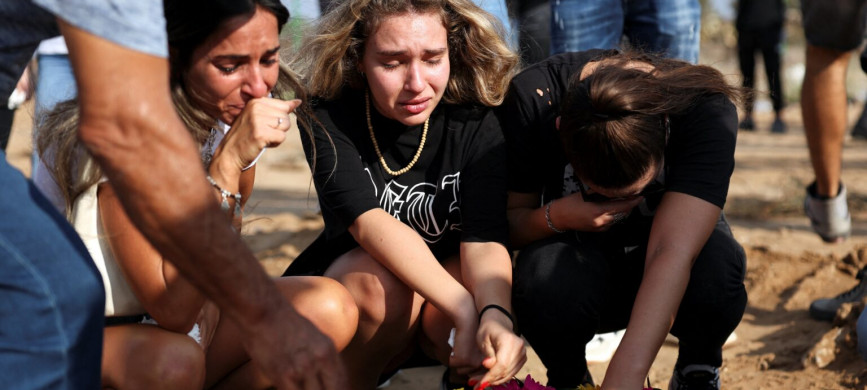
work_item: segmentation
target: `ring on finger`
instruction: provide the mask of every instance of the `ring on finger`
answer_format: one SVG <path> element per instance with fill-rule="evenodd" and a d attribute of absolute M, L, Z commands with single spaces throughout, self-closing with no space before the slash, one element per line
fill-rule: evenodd
<path fill-rule="evenodd" d="M 277 120 L 277 126 L 280 126 L 283 122 L 284 121 L 283 117 L 278 117 Z"/>

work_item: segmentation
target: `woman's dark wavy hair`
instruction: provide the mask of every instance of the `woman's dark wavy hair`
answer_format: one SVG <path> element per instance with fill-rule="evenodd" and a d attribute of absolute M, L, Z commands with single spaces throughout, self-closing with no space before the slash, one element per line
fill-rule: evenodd
<path fill-rule="evenodd" d="M 189 68 L 192 53 L 228 20 L 240 16 L 253 16 L 258 7 L 277 17 L 278 34 L 290 17 L 289 11 L 277 0 L 164 0 L 164 6 L 169 44 L 170 83 L 172 98 L 177 113 L 199 145 L 205 141 L 211 128 L 215 126 L 217 121 L 191 102 L 191 94 L 196 93 L 184 85 L 183 74 Z M 73 202 L 82 192 L 99 181 L 103 174 L 77 137 L 79 118 L 79 111 L 77 98 L 59 104 L 38 123 L 36 147 L 40 155 L 47 163 L 48 170 L 58 185 L 67 205 L 67 217 L 71 216 Z M 285 99 L 298 98 L 306 101 L 307 94 L 295 75 L 285 66 L 281 65 L 277 82 L 272 92 L 274 97 Z M 304 119 L 313 115 L 298 115 L 299 122 L 312 140 L 312 132 Z M 305 103 L 296 110 L 302 113 L 309 109 Z"/>
<path fill-rule="evenodd" d="M 694 65 L 679 60 L 662 58 L 638 52 L 620 52 L 603 57 L 594 72 L 582 81 L 578 73 L 571 77 L 561 108 L 559 131 L 565 153 L 577 176 L 603 188 L 615 189 L 629 186 L 643 177 L 650 168 L 663 161 L 667 136 L 666 126 L 669 115 L 683 114 L 697 104 L 702 97 L 720 93 L 734 102 L 741 100 L 742 90 L 728 84 L 720 72 L 710 66 Z M 633 67 L 636 62 L 650 64 L 654 70 L 648 71 Z"/>
<path fill-rule="evenodd" d="M 199 47 L 227 21 L 238 16 L 253 16 L 258 6 L 277 18 L 278 35 L 289 19 L 290 14 L 287 8 L 281 4 L 279 0 L 164 0 L 164 4 L 170 53 L 169 57 L 172 98 L 178 113 L 182 120 L 192 132 L 195 139 L 199 142 L 204 142 L 209 133 L 209 129 L 216 125 L 216 120 L 192 103 L 190 98 L 197 93 L 184 85 L 184 74 L 191 65 L 191 57 L 195 50 Z M 296 77 L 288 67 L 281 65 L 277 82 L 271 93 L 276 97 L 284 99 L 299 98 L 306 101 L 304 90 Z"/>

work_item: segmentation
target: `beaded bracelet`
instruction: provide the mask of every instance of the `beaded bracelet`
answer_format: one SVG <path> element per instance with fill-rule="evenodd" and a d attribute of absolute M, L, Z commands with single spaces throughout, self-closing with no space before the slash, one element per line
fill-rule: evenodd
<path fill-rule="evenodd" d="M 553 202 L 553 199 L 552 201 L 546 204 L 545 211 L 545 216 L 547 224 L 547 225 L 550 229 L 556 233 L 563 233 L 566 232 L 555 227 L 551 220 L 550 215 L 550 209 Z"/>
<path fill-rule="evenodd" d="M 205 176 L 209 182 L 214 188 L 218 190 L 221 196 L 221 210 L 228 212 L 230 208 L 228 201 L 228 197 L 231 197 L 235 199 L 235 206 L 234 213 L 237 217 L 241 215 L 241 202 L 242 196 L 240 192 L 234 194 L 220 187 L 216 181 L 209 175 Z"/>
<path fill-rule="evenodd" d="M 517 326 L 513 317 L 505 308 L 496 304 L 490 304 L 482 308 L 479 313 L 479 322 L 481 322 L 482 317 L 485 312 L 489 309 L 494 309 L 501 312 L 511 321 L 513 328 L 513 332 L 517 333 Z"/>

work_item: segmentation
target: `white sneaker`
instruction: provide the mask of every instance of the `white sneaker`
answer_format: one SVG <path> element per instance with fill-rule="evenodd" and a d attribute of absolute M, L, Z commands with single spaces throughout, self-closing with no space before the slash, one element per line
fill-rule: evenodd
<path fill-rule="evenodd" d="M 851 229 L 851 217 L 848 208 L 846 187 L 841 183 L 837 196 L 831 199 L 821 199 L 816 196 L 816 184 L 812 183 L 806 190 L 807 194 L 804 205 L 806 215 L 809 217 L 813 230 L 825 241 L 831 243 L 844 241 L 850 235 Z"/>
<path fill-rule="evenodd" d="M 625 330 L 617 330 L 619 331 L 595 335 L 593 339 L 585 345 L 585 356 L 588 363 L 603 363 L 610 360 L 620 343 L 625 332 Z"/>

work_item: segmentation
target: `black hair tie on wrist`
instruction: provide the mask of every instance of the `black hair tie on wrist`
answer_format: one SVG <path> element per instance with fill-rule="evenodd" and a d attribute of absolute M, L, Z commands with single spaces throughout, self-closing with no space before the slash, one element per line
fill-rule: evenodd
<path fill-rule="evenodd" d="M 502 313 L 511 321 L 514 333 L 519 334 L 517 330 L 517 326 L 515 321 L 512 315 L 506 309 L 501 306 L 494 304 L 490 304 L 482 308 L 479 313 L 479 323 L 483 315 L 486 311 L 490 309 L 494 309 Z"/>

